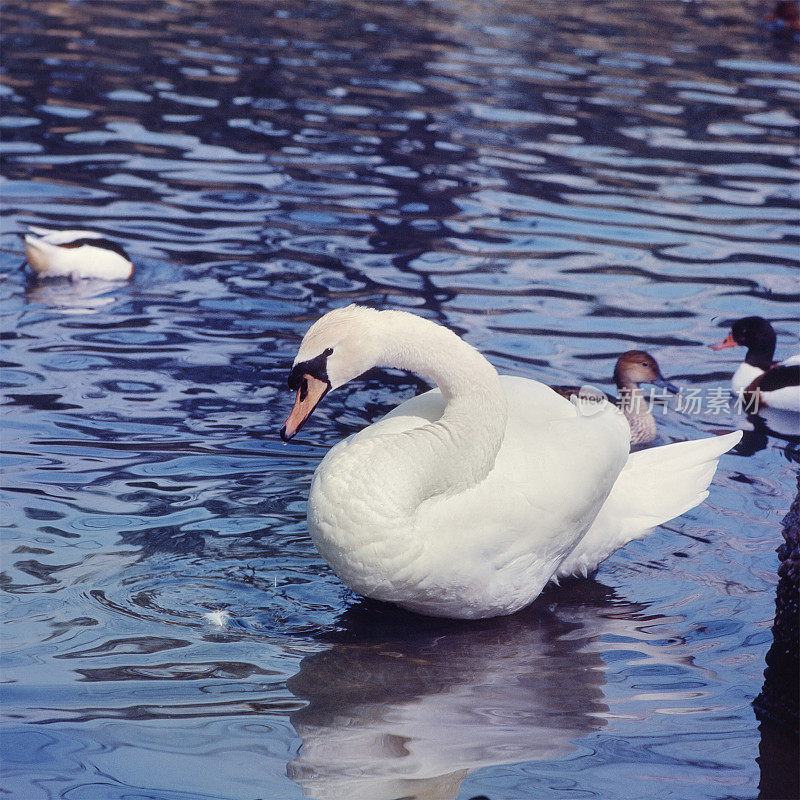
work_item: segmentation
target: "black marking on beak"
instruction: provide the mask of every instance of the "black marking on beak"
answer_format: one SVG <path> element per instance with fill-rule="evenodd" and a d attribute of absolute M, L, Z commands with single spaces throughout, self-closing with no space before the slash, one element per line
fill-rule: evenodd
<path fill-rule="evenodd" d="M 288 377 L 288 385 L 290 389 L 297 392 L 295 404 L 286 422 L 280 431 L 282 441 L 289 441 L 297 432 L 311 415 L 319 403 L 331 388 L 331 384 L 327 372 L 327 359 L 333 352 L 333 348 L 327 348 L 324 352 L 312 359 L 307 360 L 294 365 Z M 303 405 L 307 402 L 314 402 L 309 408 Z M 287 433 L 287 427 L 290 423 L 292 427 L 291 432 Z M 309 392 L 313 388 L 313 397 L 309 399 Z"/>
<path fill-rule="evenodd" d="M 322 381 L 308 374 L 304 374 L 301 379 L 300 386 L 297 393 L 294 405 L 286 421 L 280 431 L 282 441 L 289 441 L 302 427 L 331 388 L 330 383 Z"/>
<path fill-rule="evenodd" d="M 312 359 L 298 363 L 292 369 L 288 377 L 288 386 L 291 390 L 296 391 L 301 388 L 301 384 L 303 379 L 303 375 L 311 375 L 319 380 L 331 384 L 327 372 L 327 357 L 333 353 L 332 348 L 327 348 L 324 352 Z"/>

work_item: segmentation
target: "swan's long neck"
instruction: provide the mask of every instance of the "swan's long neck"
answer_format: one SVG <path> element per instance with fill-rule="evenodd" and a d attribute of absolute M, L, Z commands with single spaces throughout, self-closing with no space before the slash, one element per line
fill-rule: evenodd
<path fill-rule="evenodd" d="M 445 400 L 445 410 L 439 420 L 403 434 L 393 435 L 387 444 L 394 458 L 414 469 L 417 477 L 416 498 L 408 498 L 412 503 L 443 492 L 458 492 L 481 481 L 492 468 L 505 434 L 508 415 L 507 402 L 495 369 L 482 355 L 448 329 L 411 314 L 388 311 L 379 313 L 380 328 L 377 366 L 400 368 L 413 372 L 439 387 Z"/>
<path fill-rule="evenodd" d="M 399 368 L 413 372 L 438 386 L 448 402 L 468 402 L 489 393 L 499 401 L 503 396 L 496 370 L 480 353 L 447 328 L 407 312 L 385 311 L 379 313 L 380 327 L 379 337 L 380 345 L 376 366 Z M 503 409 L 502 427 L 504 428 L 508 411 Z"/>

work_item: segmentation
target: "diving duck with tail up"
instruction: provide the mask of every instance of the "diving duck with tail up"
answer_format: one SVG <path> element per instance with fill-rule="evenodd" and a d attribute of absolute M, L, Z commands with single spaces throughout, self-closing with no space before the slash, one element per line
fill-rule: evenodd
<path fill-rule="evenodd" d="M 133 264 L 121 246 L 99 233 L 85 230 L 71 230 L 59 231 L 30 226 L 30 233 L 24 236 L 24 242 L 27 261 L 39 278 L 61 277 L 102 279 L 107 280 L 127 280 L 133 275 Z"/>

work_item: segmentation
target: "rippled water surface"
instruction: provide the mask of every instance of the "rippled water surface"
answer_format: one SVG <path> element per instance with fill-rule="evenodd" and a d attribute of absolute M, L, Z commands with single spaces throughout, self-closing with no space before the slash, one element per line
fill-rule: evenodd
<path fill-rule="evenodd" d="M 605 0 L 260 3 L 259 2 L 7 3 L 3 15 L 2 135 L 3 529 L 3 786 L 19 798 L 471 798 L 772 798 L 796 754 L 784 748 L 758 761 L 761 733 L 750 704 L 760 689 L 774 606 L 780 522 L 795 492 L 797 421 L 746 417 L 726 406 L 728 379 L 742 352 L 707 350 L 737 317 L 756 313 L 775 321 L 781 358 L 797 346 L 797 186 L 800 67 L 796 46 L 764 25 L 768 3 Z M 662 441 L 680 440 L 739 427 L 749 431 L 738 451 L 723 457 L 707 503 L 612 556 L 591 580 L 548 591 L 533 607 L 509 619 L 467 625 L 425 620 L 361 602 L 334 577 L 308 540 L 303 512 L 311 474 L 327 447 L 423 387 L 412 376 L 378 372 L 331 395 L 296 443 L 283 445 L 276 434 L 292 402 L 284 381 L 302 332 L 323 311 L 352 301 L 413 310 L 453 327 L 503 371 L 557 383 L 590 382 L 608 388 L 616 355 L 635 346 L 652 351 L 671 380 L 723 401 L 658 415 Z M 32 281 L 24 270 L 19 234 L 30 224 L 97 229 L 125 246 L 138 269 L 129 283 Z"/>

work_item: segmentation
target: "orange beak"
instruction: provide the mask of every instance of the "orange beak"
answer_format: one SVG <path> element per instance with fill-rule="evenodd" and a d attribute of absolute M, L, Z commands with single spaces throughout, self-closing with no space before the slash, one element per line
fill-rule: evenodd
<path fill-rule="evenodd" d="M 728 336 L 722 341 L 716 344 L 709 345 L 710 349 L 715 350 L 719 350 L 738 346 L 738 342 L 734 341 L 732 334 L 728 334 Z"/>
<path fill-rule="evenodd" d="M 293 437 L 311 415 L 320 401 L 330 389 L 330 383 L 320 380 L 309 374 L 304 374 L 300 383 L 293 408 L 280 432 L 281 437 L 285 442 Z"/>

